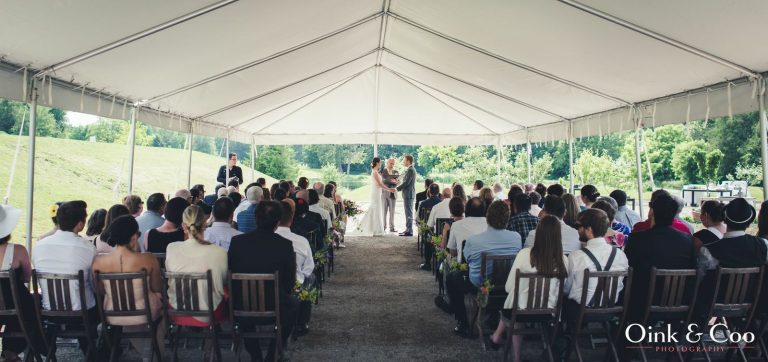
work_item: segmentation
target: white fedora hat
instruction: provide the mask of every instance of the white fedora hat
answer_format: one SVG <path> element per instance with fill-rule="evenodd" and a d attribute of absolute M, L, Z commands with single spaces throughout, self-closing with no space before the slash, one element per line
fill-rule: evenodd
<path fill-rule="evenodd" d="M 9 235 L 14 229 L 18 223 L 21 215 L 21 210 L 5 205 L 0 205 L 0 238 L 3 238 Z"/>

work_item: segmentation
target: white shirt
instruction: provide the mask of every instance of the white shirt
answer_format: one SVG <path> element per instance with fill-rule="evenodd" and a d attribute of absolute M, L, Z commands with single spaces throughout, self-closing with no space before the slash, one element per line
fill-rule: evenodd
<path fill-rule="evenodd" d="M 291 232 L 291 230 L 287 227 L 279 226 L 275 233 L 291 241 L 293 246 L 296 257 L 296 265 L 297 269 L 296 274 L 296 279 L 301 283 L 313 273 L 315 267 L 311 248 L 307 239 L 297 234 Z"/>
<path fill-rule="evenodd" d="M 514 292 L 516 281 L 516 271 L 518 270 L 522 273 L 536 273 L 537 269 L 530 264 L 530 256 L 531 248 L 523 248 L 517 255 L 514 261 L 504 289 L 509 293 L 504 305 L 504 309 L 512 309 L 514 300 Z M 529 279 L 525 279 L 521 278 L 518 294 L 518 309 L 525 309 L 527 306 L 527 301 L 529 290 Z M 552 308 L 556 307 L 559 288 L 559 282 L 557 278 L 550 278 L 550 285 L 548 303 L 547 307 Z M 567 257 L 563 254 L 563 265 L 567 267 L 568 263 Z"/>
<path fill-rule="evenodd" d="M 536 217 L 539 217 L 539 213 L 540 213 L 542 209 L 537 205 L 532 205 L 529 211 L 530 214 Z"/>
<path fill-rule="evenodd" d="M 213 222 L 211 226 L 205 230 L 204 239 L 215 245 L 222 247 L 224 250 L 228 251 L 231 241 L 233 236 L 244 234 L 232 227 L 229 223 L 225 222 Z"/>
<path fill-rule="evenodd" d="M 580 303 L 583 286 L 584 270 L 597 271 L 596 267 L 590 258 L 582 250 L 577 250 L 570 254 L 568 261 L 568 276 L 565 283 L 564 289 L 569 298 Z M 605 267 L 613 248 L 604 238 L 596 238 L 588 241 L 586 247 L 593 254 L 600 264 L 602 269 Z M 613 262 L 609 270 L 602 271 L 624 271 L 628 269 L 628 261 L 626 256 L 621 249 L 616 248 L 616 254 Z M 596 279 L 590 279 L 588 292 L 586 300 L 589 302 L 594 294 L 597 282 Z M 623 287 L 623 282 L 620 280 L 617 291 L 617 299 Z"/>
<path fill-rule="evenodd" d="M 458 262 L 462 262 L 462 249 L 461 242 L 464 241 L 470 237 L 484 232 L 489 228 L 485 217 L 467 217 L 453 223 L 450 230 L 450 234 L 447 246 L 450 249 L 457 251 L 457 258 Z"/>
<path fill-rule="evenodd" d="M 249 208 L 252 204 L 249 200 L 245 199 L 241 201 L 241 202 L 236 208 L 234 211 L 233 216 L 233 220 L 237 220 L 237 217 L 240 212 L 244 211 Z"/>
<path fill-rule="evenodd" d="M 451 216 L 449 206 L 450 198 L 446 198 L 441 201 L 431 209 L 430 215 L 427 223 L 429 227 L 434 228 L 435 224 L 437 218 L 450 218 Z"/>
<path fill-rule="evenodd" d="M 577 250 L 581 249 L 581 243 L 579 237 L 578 231 L 564 223 L 562 220 L 559 220 L 561 228 L 562 243 L 563 253 L 567 255 Z M 524 247 L 529 248 L 533 246 L 535 241 L 535 235 L 536 229 L 530 231 L 525 241 Z"/>
<path fill-rule="evenodd" d="M 93 282 L 91 278 L 91 266 L 96 253 L 95 246 L 85 239 L 72 232 L 58 230 L 52 235 L 38 241 L 32 249 L 32 263 L 37 271 L 47 273 L 70 274 L 77 274 L 80 270 L 84 271 L 85 293 L 87 310 L 95 306 Z M 80 311 L 81 305 L 79 296 L 80 290 L 76 282 L 70 282 L 70 291 L 72 298 L 72 308 Z M 43 309 L 50 310 L 46 282 L 41 284 L 43 294 Z"/>
<path fill-rule="evenodd" d="M 310 205 L 308 209 L 313 212 L 318 213 L 326 223 L 328 229 L 330 230 L 332 227 L 332 220 L 330 215 L 327 210 L 321 207 L 319 203 L 312 205 Z"/>
<path fill-rule="evenodd" d="M 228 257 L 227 252 L 222 249 L 211 244 L 205 245 L 201 244 L 192 238 L 182 242 L 174 242 L 169 244 L 166 251 L 166 269 L 170 272 L 204 273 L 211 269 L 213 286 L 212 285 L 213 303 L 213 307 L 215 310 L 223 298 L 225 286 L 227 282 L 228 264 Z M 198 289 L 200 308 L 206 311 L 208 307 L 207 289 L 202 287 Z M 168 289 L 168 295 L 171 306 L 176 308 L 176 291 L 172 282 Z M 206 322 L 208 317 L 195 317 L 195 319 Z"/>
<path fill-rule="evenodd" d="M 495 194 L 495 199 L 498 200 L 502 200 L 506 199 L 507 195 L 502 191 L 500 191 Z"/>
<path fill-rule="evenodd" d="M 717 227 L 713 226 L 709 227 L 707 229 L 720 239 L 721 239 L 725 236 L 724 235 Z"/>

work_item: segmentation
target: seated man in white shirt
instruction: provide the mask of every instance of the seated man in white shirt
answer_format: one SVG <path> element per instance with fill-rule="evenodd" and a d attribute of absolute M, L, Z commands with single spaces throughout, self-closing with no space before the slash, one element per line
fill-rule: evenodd
<path fill-rule="evenodd" d="M 431 228 L 435 228 L 436 218 L 450 218 L 449 202 L 452 197 L 452 192 L 451 188 L 444 188 L 441 194 L 441 200 L 436 206 L 432 207 L 427 224 Z"/>
<path fill-rule="evenodd" d="M 495 183 L 493 187 L 493 191 L 495 199 L 496 200 L 502 200 L 506 199 L 506 196 L 503 191 L 503 188 L 500 183 Z"/>
<path fill-rule="evenodd" d="M 296 278 L 297 282 L 301 283 L 305 289 L 314 289 L 315 277 L 313 273 L 315 266 L 313 258 L 313 254 L 308 240 L 304 237 L 294 233 L 290 229 L 292 224 L 295 211 L 295 205 L 292 199 L 286 199 L 281 202 L 283 211 L 280 223 L 275 233 L 280 236 L 291 241 L 296 257 Z M 309 324 L 311 313 L 311 307 L 312 303 L 309 300 L 300 302 L 297 320 L 297 326 L 293 333 L 297 336 L 303 336 L 309 333 Z"/>
<path fill-rule="evenodd" d="M 234 204 L 230 198 L 226 197 L 215 200 L 213 207 L 213 213 L 214 221 L 210 227 L 205 229 L 204 237 L 206 241 L 221 247 L 226 251 L 228 251 L 232 237 L 243 233 L 232 227 Z"/>
<path fill-rule="evenodd" d="M 604 238 L 610 226 L 610 221 L 606 213 L 599 209 L 587 209 L 579 214 L 578 221 L 578 231 L 580 239 L 588 244 L 582 249 L 572 252 L 568 258 L 568 276 L 565 281 L 564 290 L 567 296 L 564 303 L 564 310 L 566 325 L 566 330 L 571 331 L 580 327 L 575 325 L 580 305 L 583 289 L 584 270 L 597 271 L 628 271 L 628 259 L 623 251 L 609 244 Z M 590 304 L 596 288 L 596 279 L 590 279 L 586 299 Z M 617 300 L 623 288 L 623 283 L 619 282 L 617 293 Z M 566 331 L 566 335 L 571 334 Z"/>
<path fill-rule="evenodd" d="M 562 219 L 565 214 L 565 204 L 561 197 L 553 195 L 548 195 L 545 199 L 544 207 L 540 213 L 540 217 L 547 215 L 552 215 L 558 218 L 560 221 L 562 240 L 563 253 L 567 255 L 577 250 L 581 249 L 581 244 L 579 240 L 579 233 L 574 229 L 563 222 Z M 532 247 L 535 240 L 535 230 L 533 230 L 528 234 L 523 247 Z"/>
<path fill-rule="evenodd" d="M 32 262 L 37 272 L 64 274 L 76 274 L 80 271 L 84 271 L 84 285 L 79 285 L 75 282 L 70 282 L 71 305 L 74 310 L 81 310 L 80 288 L 85 288 L 85 302 L 92 335 L 96 338 L 96 329 L 99 319 L 94 293 L 93 282 L 91 276 L 91 266 L 97 250 L 94 245 L 79 235 L 86 225 L 87 205 L 84 201 L 71 201 L 60 205 L 55 215 L 60 229 L 50 236 L 38 241 L 32 249 Z M 51 305 L 47 297 L 47 284 L 43 282 L 41 286 L 43 296 L 42 305 L 44 309 L 49 310 Z M 79 339 L 80 347 L 85 354 L 88 345 L 85 337 Z"/>
<path fill-rule="evenodd" d="M 466 241 L 469 237 L 479 234 L 486 231 L 488 227 L 486 219 L 486 208 L 483 202 L 480 198 L 473 197 L 467 203 L 465 207 L 465 218 L 454 222 L 451 226 L 449 238 L 447 246 L 452 256 L 457 258 L 458 262 L 463 262 L 462 249 L 462 242 Z"/>
<path fill-rule="evenodd" d="M 333 201 L 328 198 L 324 196 L 324 192 L 325 186 L 322 182 L 317 182 L 313 185 L 313 189 L 318 193 L 319 202 L 317 203 L 325 210 L 330 213 L 331 220 L 334 220 L 336 218 L 335 211 L 335 205 L 334 201 Z"/>

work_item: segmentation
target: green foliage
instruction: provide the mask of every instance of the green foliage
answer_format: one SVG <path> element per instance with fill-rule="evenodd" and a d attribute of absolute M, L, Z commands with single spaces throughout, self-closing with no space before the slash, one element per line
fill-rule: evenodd
<path fill-rule="evenodd" d="M 758 164 L 749 166 L 740 164 L 735 167 L 735 173 L 736 177 L 734 177 L 730 174 L 725 177 L 729 180 L 746 180 L 748 183 L 748 185 L 762 185 L 763 177 L 762 166 Z"/>
<path fill-rule="evenodd" d="M 326 163 L 321 169 L 321 176 L 320 176 L 322 181 L 325 182 L 332 180 L 336 180 L 340 179 L 340 174 L 337 167 L 330 163 Z"/>
<path fill-rule="evenodd" d="M 255 168 L 261 172 L 269 175 L 278 179 L 288 179 L 292 180 L 297 179 L 299 171 L 298 165 L 294 158 L 293 149 L 289 146 L 282 145 L 278 146 L 261 146 L 257 148 L 258 152 L 258 156 L 256 159 Z"/>
<path fill-rule="evenodd" d="M 707 145 L 704 141 L 698 140 L 680 143 L 675 148 L 672 163 L 672 167 L 676 178 L 684 181 L 687 183 L 700 183 L 704 181 L 700 176 L 699 170 L 696 161 L 696 154 L 706 154 Z"/>
<path fill-rule="evenodd" d="M 724 155 L 719 149 L 714 149 L 705 153 L 695 153 L 694 156 L 698 169 L 700 178 L 704 180 L 708 183 L 714 183 L 717 178 L 717 173 Z"/>
<path fill-rule="evenodd" d="M 512 154 L 508 157 L 508 161 L 503 164 L 501 181 L 503 185 L 510 185 L 514 183 L 523 183 L 527 182 L 528 178 L 527 152 L 524 148 L 522 151 Z M 553 166 L 553 157 L 548 153 L 543 153 L 536 159 L 532 159 L 532 180 L 536 181 L 548 179 Z"/>
<path fill-rule="evenodd" d="M 641 152 L 643 166 L 645 162 L 646 153 L 650 160 L 655 180 L 660 181 L 673 180 L 675 175 L 672 166 L 672 160 L 675 148 L 679 144 L 690 140 L 689 134 L 687 134 L 683 125 L 669 125 L 649 131 L 644 131 L 646 152 Z M 632 142 L 627 142 L 631 147 L 633 153 L 635 148 Z"/>
<path fill-rule="evenodd" d="M 608 154 L 595 154 L 590 150 L 584 150 L 574 164 L 574 182 L 581 184 L 597 184 L 620 188 L 628 188 L 632 183 L 633 179 L 626 170 L 630 167 L 623 158 L 616 160 L 612 159 Z"/>
<path fill-rule="evenodd" d="M 29 107 L 27 104 L 3 99 L 0 99 L 0 131 L 10 134 L 18 134 L 23 119 L 24 123 L 23 134 L 28 134 L 30 115 L 28 111 Z M 36 135 L 44 137 L 60 137 L 64 136 L 67 130 L 66 118 L 61 115 L 61 110 L 39 106 L 37 107 L 36 128 Z"/>
<path fill-rule="evenodd" d="M 458 152 L 458 146 L 421 146 L 418 151 L 418 155 L 419 163 L 426 174 L 433 173 L 450 172 L 456 168 L 461 162 L 461 158 Z"/>

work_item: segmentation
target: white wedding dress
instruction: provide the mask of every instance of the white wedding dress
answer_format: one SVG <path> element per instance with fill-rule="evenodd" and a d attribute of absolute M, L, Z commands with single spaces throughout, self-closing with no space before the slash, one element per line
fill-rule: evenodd
<path fill-rule="evenodd" d="M 383 222 L 383 216 L 382 201 L 381 197 L 383 188 L 380 186 L 382 185 L 381 176 L 374 170 L 372 170 L 370 180 L 371 184 L 370 203 L 369 207 L 360 223 L 358 228 L 364 235 L 381 236 L 385 234 Z"/>

